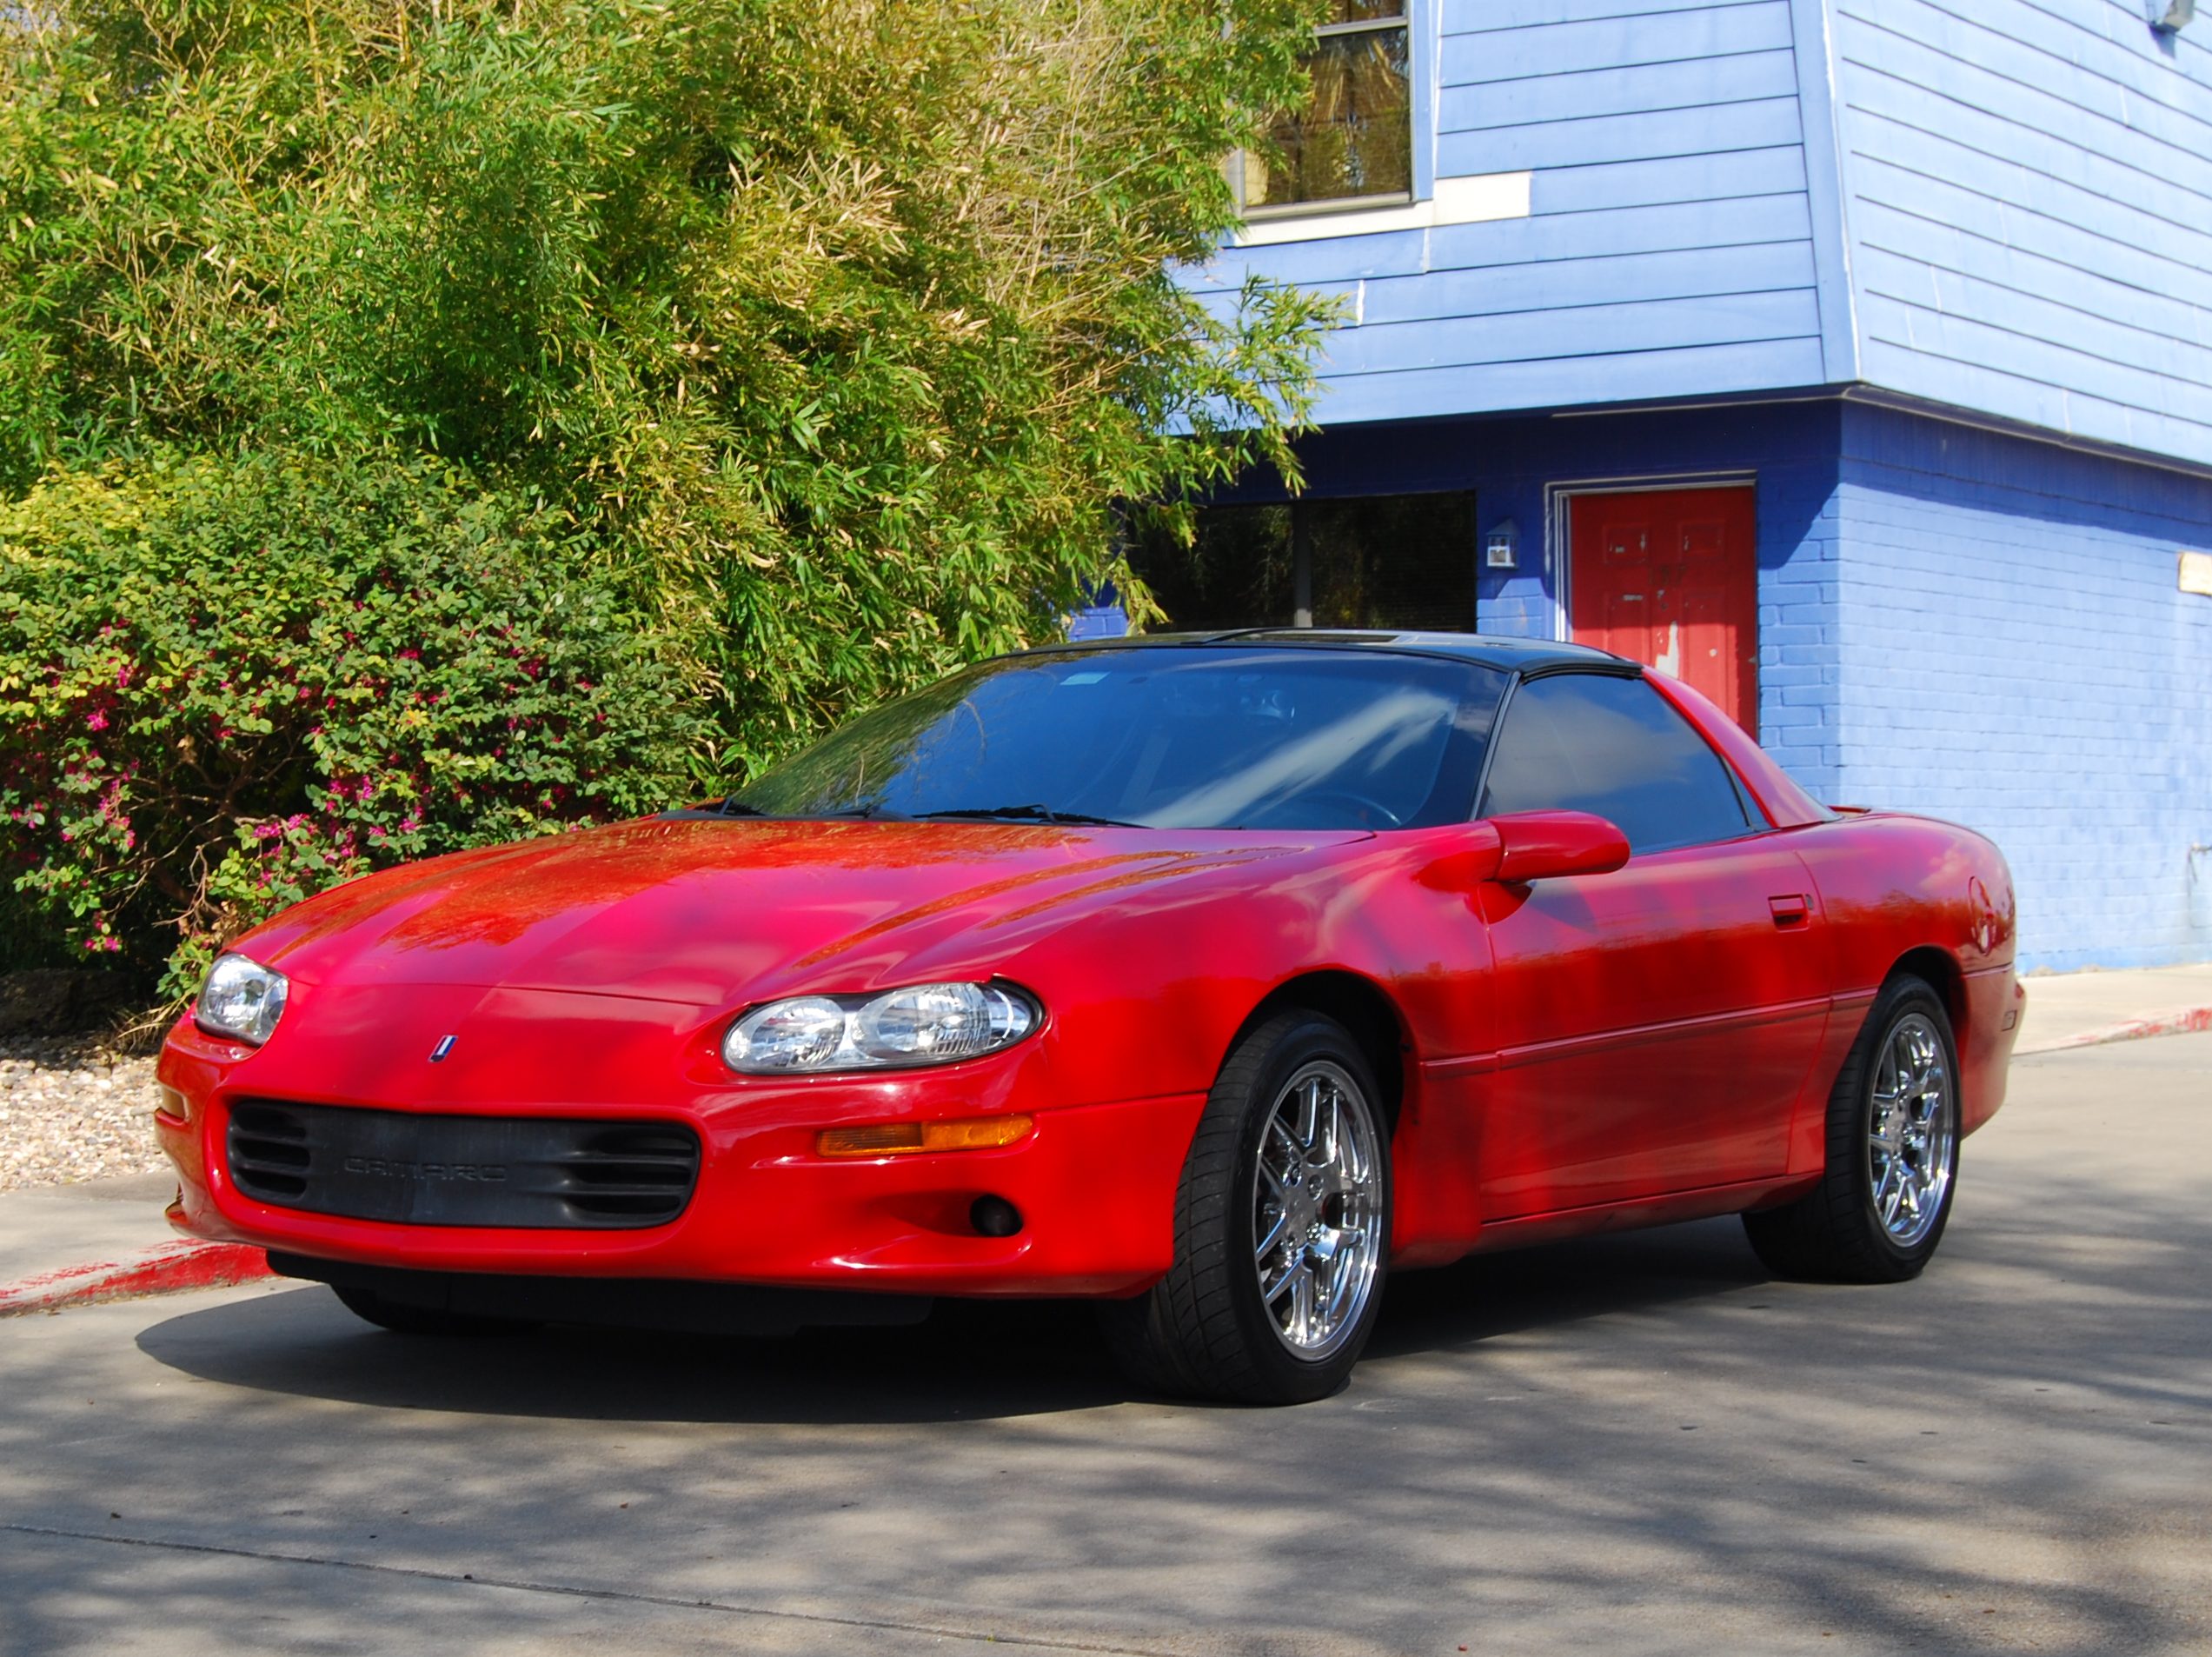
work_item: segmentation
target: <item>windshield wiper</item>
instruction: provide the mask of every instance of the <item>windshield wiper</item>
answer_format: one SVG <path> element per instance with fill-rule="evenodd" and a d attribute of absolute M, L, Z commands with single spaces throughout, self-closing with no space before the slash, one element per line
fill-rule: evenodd
<path fill-rule="evenodd" d="M 979 808 L 940 809 L 919 814 L 920 819 L 961 818 L 1092 826 L 1139 827 L 1143 825 L 1089 814 L 1053 810 L 1041 804 L 1032 803 Z"/>
<path fill-rule="evenodd" d="M 733 795 L 701 809 L 725 816 L 761 817 L 768 815 L 760 809 L 740 802 Z"/>

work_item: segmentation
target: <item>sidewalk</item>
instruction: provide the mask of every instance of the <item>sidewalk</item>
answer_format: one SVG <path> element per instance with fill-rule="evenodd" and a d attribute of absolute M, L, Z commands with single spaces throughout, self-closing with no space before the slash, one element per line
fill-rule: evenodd
<path fill-rule="evenodd" d="M 41 1312 L 103 1299 L 216 1286 L 266 1274 L 257 1249 L 191 1242 L 171 1233 L 162 1213 L 176 1186 L 167 1175 L 142 1175 L 0 1193 L 0 1329 L 9 1314 Z M 2028 1003 L 2016 1054 L 2025 1055 L 2113 1041 L 2212 1028 L 2212 964 L 2173 968 L 2088 972 L 2027 977 Z"/>
<path fill-rule="evenodd" d="M 2212 963 L 2164 968 L 2089 971 L 2023 977 L 2028 1002 L 2015 1055 L 2023 1055 L 2135 1037 L 2212 1028 Z"/>
<path fill-rule="evenodd" d="M 191 1241 L 172 1232 L 163 1214 L 176 1188 L 174 1177 L 159 1174 L 130 1175 L 0 1194 L 0 1329 L 8 1315 L 41 1312 L 108 1299 L 217 1286 L 268 1274 L 259 1250 Z"/>

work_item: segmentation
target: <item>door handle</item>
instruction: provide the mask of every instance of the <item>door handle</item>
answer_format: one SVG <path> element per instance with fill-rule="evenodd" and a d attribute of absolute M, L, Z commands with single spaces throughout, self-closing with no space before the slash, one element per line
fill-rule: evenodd
<path fill-rule="evenodd" d="M 1774 924 L 1779 928 L 1789 929 L 1804 926 L 1809 921 L 1810 909 L 1808 898 L 1802 895 L 1770 895 L 1769 902 Z"/>

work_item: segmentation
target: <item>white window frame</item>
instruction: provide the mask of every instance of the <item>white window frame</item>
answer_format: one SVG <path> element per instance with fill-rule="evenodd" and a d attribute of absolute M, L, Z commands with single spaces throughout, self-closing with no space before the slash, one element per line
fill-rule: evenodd
<path fill-rule="evenodd" d="M 1316 31 L 1316 43 L 1352 35 L 1398 30 L 1405 33 L 1409 100 L 1408 130 L 1410 190 L 1350 196 L 1247 207 L 1243 201 L 1244 151 L 1235 152 L 1229 160 L 1230 176 L 1239 211 L 1247 224 L 1264 227 L 1272 222 L 1325 214 L 1405 207 L 1428 198 L 1433 190 L 1433 81 L 1438 53 L 1430 46 L 1433 9 L 1438 0 L 1403 0 L 1398 16 L 1321 25 Z"/>

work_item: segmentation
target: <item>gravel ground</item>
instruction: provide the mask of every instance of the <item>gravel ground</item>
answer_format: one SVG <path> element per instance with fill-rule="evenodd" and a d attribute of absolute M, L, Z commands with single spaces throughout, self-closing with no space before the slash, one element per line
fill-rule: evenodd
<path fill-rule="evenodd" d="M 0 1040 L 0 1191 L 159 1171 L 168 1165 L 155 1144 L 149 1119 L 156 1100 L 153 1057 L 117 1057 L 98 1041 L 84 1038 L 15 1037 Z"/>

